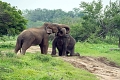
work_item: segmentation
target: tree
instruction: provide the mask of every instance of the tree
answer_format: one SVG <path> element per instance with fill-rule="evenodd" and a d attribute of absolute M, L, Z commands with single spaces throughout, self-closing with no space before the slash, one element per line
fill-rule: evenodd
<path fill-rule="evenodd" d="M 84 21 L 82 24 L 83 28 L 83 33 L 81 34 L 83 38 L 82 41 L 89 40 L 87 39 L 94 35 L 97 35 L 97 33 L 99 29 L 99 24 L 96 22 L 100 19 L 98 18 L 101 18 L 102 14 L 101 16 L 102 8 L 102 4 L 101 0 L 96 1 L 98 2 L 94 1 L 90 2 L 92 3 L 81 2 L 80 7 L 81 8 L 83 9 L 84 16 L 82 17 Z"/>
<path fill-rule="evenodd" d="M 110 4 L 106 6 L 104 13 L 105 17 L 103 18 L 102 23 L 103 23 L 105 24 L 101 26 L 107 25 L 104 27 L 106 28 L 106 32 L 110 33 L 108 35 L 112 36 L 117 37 L 119 38 L 119 44 L 118 45 L 120 49 L 120 2 L 120 1 L 116 0 L 115 2 L 111 2 L 110 0 Z"/>
<path fill-rule="evenodd" d="M 0 35 L 5 35 L 10 34 L 8 35 L 13 35 L 17 34 L 26 28 L 26 26 L 25 26 L 27 22 L 27 19 L 26 21 L 22 15 L 22 11 L 17 9 L 15 8 L 17 7 L 11 7 L 11 5 L 5 2 L 0 1 Z"/>

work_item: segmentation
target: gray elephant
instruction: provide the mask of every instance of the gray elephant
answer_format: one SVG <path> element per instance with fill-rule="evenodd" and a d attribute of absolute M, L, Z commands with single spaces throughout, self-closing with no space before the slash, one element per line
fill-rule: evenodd
<path fill-rule="evenodd" d="M 80 54 L 78 53 L 74 53 L 75 44 L 76 42 L 74 38 L 69 34 L 66 32 L 66 28 L 62 28 L 60 29 L 59 29 L 52 43 L 52 51 L 51 55 L 54 56 L 56 55 L 56 47 L 58 50 L 59 56 L 69 56 L 67 55 L 74 56 L 80 56 Z M 69 30 L 69 32 L 70 32 L 70 31 Z"/>
<path fill-rule="evenodd" d="M 17 53 L 20 49 L 20 51 L 24 56 L 26 51 L 30 46 L 35 45 L 39 45 L 41 50 L 42 55 L 43 54 L 47 54 L 48 47 L 49 43 L 48 45 L 48 40 L 49 34 L 58 32 L 58 28 L 57 25 L 52 25 L 52 23 L 44 23 L 44 25 L 38 28 L 30 28 L 23 31 L 19 34 L 17 40 L 15 48 L 15 53 Z"/>

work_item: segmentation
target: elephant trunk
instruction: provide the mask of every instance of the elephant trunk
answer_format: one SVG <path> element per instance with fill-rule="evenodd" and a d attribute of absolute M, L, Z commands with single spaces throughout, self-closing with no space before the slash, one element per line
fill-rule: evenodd
<path fill-rule="evenodd" d="M 70 32 L 70 27 L 67 25 L 61 24 L 59 25 L 63 27 L 60 28 L 65 28 L 66 30 L 66 34 L 69 34 Z"/>
<path fill-rule="evenodd" d="M 59 32 L 58 31 L 58 36 L 65 36 L 66 34 L 66 29 L 65 28 L 61 28 Z"/>

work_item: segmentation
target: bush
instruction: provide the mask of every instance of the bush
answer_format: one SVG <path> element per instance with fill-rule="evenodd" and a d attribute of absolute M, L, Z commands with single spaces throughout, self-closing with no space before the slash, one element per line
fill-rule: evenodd
<path fill-rule="evenodd" d="M 43 54 L 37 55 L 39 54 L 35 55 L 32 59 L 33 60 L 37 60 L 43 62 L 49 62 L 51 59 L 51 57 L 47 55 L 41 55 Z"/>

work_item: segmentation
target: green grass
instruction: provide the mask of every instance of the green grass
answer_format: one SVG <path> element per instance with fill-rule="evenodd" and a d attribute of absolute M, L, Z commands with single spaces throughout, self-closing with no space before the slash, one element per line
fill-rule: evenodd
<path fill-rule="evenodd" d="M 87 71 L 73 67 L 72 65 L 66 62 L 65 62 L 58 57 L 52 57 L 48 54 L 49 55 L 43 55 L 39 53 L 33 53 L 35 54 L 27 53 L 25 54 L 27 55 L 17 55 L 12 52 L 14 49 L 15 45 L 15 41 L 12 37 L 12 40 L 8 41 L 0 41 L 0 80 L 97 80 L 96 76 Z M 117 45 L 105 44 L 107 43 L 95 44 L 85 43 L 77 42 L 75 48 L 75 52 L 79 52 L 81 56 L 88 56 L 101 57 L 99 56 L 106 57 L 110 60 L 116 62 L 119 66 L 120 64 L 120 51 L 115 50 L 111 51 L 110 48 L 117 48 Z M 51 41 L 49 46 L 50 48 L 51 46 Z"/>
<path fill-rule="evenodd" d="M 120 56 L 117 55 L 120 55 L 120 50 L 112 50 L 112 51 L 109 49 L 114 48 L 118 48 L 118 46 L 116 45 L 112 45 L 104 43 L 103 45 L 103 43 L 99 44 L 94 44 L 86 43 L 82 43 L 78 42 L 75 47 L 75 52 L 79 52 L 81 55 L 82 56 L 89 56 L 100 57 L 100 56 L 108 58 L 110 60 L 115 62 L 119 65 L 120 65 L 120 61 L 118 60 L 120 60 Z"/>
<path fill-rule="evenodd" d="M 49 55 L 43 55 L 38 53 L 32 54 L 28 53 L 24 56 L 25 55 L 15 55 L 14 53 L 8 52 L 6 53 L 0 53 L 0 79 L 3 80 L 97 80 L 95 76 L 92 74 L 84 70 L 73 67 L 73 66 L 57 57 L 52 57 Z"/>

